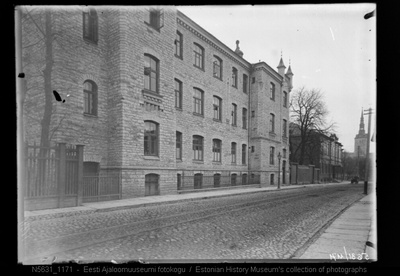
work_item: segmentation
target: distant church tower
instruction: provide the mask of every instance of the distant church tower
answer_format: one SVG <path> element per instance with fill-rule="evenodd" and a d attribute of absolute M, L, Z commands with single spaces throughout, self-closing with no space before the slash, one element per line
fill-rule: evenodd
<path fill-rule="evenodd" d="M 364 122 L 363 111 L 362 109 L 361 116 L 359 127 L 359 131 L 355 138 L 355 143 L 354 152 L 355 156 L 361 157 L 365 157 L 366 155 L 367 142 L 368 138 L 368 134 L 365 133 Z"/>

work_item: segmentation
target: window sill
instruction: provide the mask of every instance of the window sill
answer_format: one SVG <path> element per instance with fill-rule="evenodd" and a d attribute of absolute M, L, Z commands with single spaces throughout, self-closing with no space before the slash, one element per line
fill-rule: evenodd
<path fill-rule="evenodd" d="M 175 54 L 175 57 L 181 60 L 183 60 L 183 57 L 181 56 L 179 56 Z"/>
<path fill-rule="evenodd" d="M 233 86 L 233 85 L 230 87 L 237 89 L 238 89 L 237 86 Z"/>
<path fill-rule="evenodd" d="M 175 107 L 175 109 L 182 112 L 183 110 L 183 109 L 179 107 Z"/>
<path fill-rule="evenodd" d="M 204 118 L 204 115 L 202 114 L 197 113 L 193 112 L 193 115 Z"/>
<path fill-rule="evenodd" d="M 161 99 L 164 97 L 157 92 L 145 89 L 142 89 L 142 93 L 145 94 L 152 96 L 157 97 Z"/>
<path fill-rule="evenodd" d="M 223 81 L 222 77 L 220 77 L 214 76 L 214 78 L 219 80 L 222 81 Z"/>
<path fill-rule="evenodd" d="M 160 157 L 158 156 L 151 156 L 145 155 L 144 154 L 143 159 L 150 160 L 155 160 L 159 161 L 160 159 Z"/>
<path fill-rule="evenodd" d="M 159 34 L 160 32 L 161 27 L 156 28 L 158 27 L 152 25 L 147 22 L 144 22 L 148 28 L 152 28 L 149 30 L 154 30 L 158 32 Z"/>
<path fill-rule="evenodd" d="M 275 137 L 276 137 L 276 133 L 275 132 L 271 132 L 270 130 L 269 134 L 270 136 Z"/>
<path fill-rule="evenodd" d="M 212 161 L 212 164 L 215 165 L 222 165 L 222 162 L 220 161 Z"/>
<path fill-rule="evenodd" d="M 183 162 L 182 159 L 176 159 L 177 164 L 178 163 L 182 163 Z"/>
<path fill-rule="evenodd" d="M 97 45 L 96 46 L 98 45 L 98 40 L 94 40 L 89 38 L 83 37 L 83 39 L 84 41 L 93 45 Z"/>
<path fill-rule="evenodd" d="M 96 115 L 85 113 L 82 114 L 86 117 L 97 118 L 99 117 Z"/>
<path fill-rule="evenodd" d="M 215 122 L 222 123 L 222 120 L 213 118 L 214 123 Z"/>
<path fill-rule="evenodd" d="M 204 161 L 202 160 L 192 160 L 193 163 L 200 164 L 204 164 Z"/>
<path fill-rule="evenodd" d="M 198 66 L 194 64 L 193 65 L 194 67 L 204 72 L 205 72 L 205 69 Z"/>

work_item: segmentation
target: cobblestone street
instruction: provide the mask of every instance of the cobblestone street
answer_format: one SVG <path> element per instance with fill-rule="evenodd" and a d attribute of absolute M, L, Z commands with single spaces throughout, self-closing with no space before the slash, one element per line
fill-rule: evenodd
<path fill-rule="evenodd" d="M 100 261 L 120 260 L 125 261 L 142 259 L 146 260 L 163 259 L 285 259 L 292 258 L 298 250 L 304 248 L 315 234 L 349 205 L 362 197 L 362 185 L 333 185 L 321 187 L 311 187 L 306 189 L 284 190 L 277 192 L 260 193 L 239 195 L 220 198 L 136 208 L 129 209 L 31 221 L 26 223 L 26 254 L 31 262 L 40 263 L 43 258 L 57 257 L 57 261 L 67 260 Z"/>

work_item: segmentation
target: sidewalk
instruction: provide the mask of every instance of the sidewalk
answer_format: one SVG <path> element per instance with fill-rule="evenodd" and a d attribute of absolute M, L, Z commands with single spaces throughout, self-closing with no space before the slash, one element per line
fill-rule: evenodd
<path fill-rule="evenodd" d="M 25 219 L 28 220 L 44 219 L 69 216 L 83 214 L 87 214 L 95 212 L 111 211 L 115 210 L 148 206 L 162 204 L 168 204 L 180 202 L 204 199 L 218 197 L 232 196 L 247 193 L 254 193 L 278 191 L 277 186 L 263 187 L 254 187 L 257 185 L 250 185 L 249 187 L 243 186 L 235 188 L 212 190 L 202 192 L 198 192 L 168 195 L 150 196 L 117 200 L 88 203 L 84 203 L 82 206 L 63 208 L 39 210 L 35 211 L 25 211 Z M 314 184 L 288 185 L 281 185 L 281 190 L 302 188 L 327 185 L 345 185 L 350 183 L 348 182 L 344 182 L 340 183 Z"/>
<path fill-rule="evenodd" d="M 376 193 L 371 193 L 355 203 L 342 213 L 324 232 L 298 259 L 318 259 L 329 260 L 332 262 L 377 260 L 376 239 Z"/>

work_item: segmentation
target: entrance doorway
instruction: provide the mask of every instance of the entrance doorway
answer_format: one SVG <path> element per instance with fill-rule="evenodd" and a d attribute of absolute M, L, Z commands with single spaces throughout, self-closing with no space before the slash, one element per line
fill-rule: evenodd
<path fill-rule="evenodd" d="M 286 184 L 286 163 L 285 159 L 282 163 L 282 183 L 285 184 Z"/>

